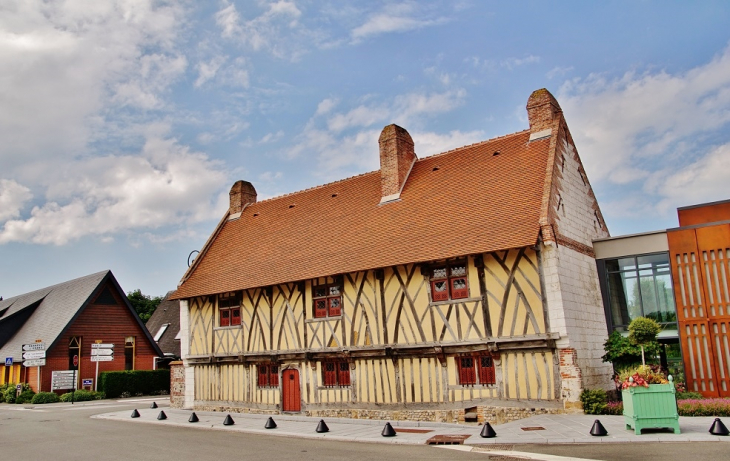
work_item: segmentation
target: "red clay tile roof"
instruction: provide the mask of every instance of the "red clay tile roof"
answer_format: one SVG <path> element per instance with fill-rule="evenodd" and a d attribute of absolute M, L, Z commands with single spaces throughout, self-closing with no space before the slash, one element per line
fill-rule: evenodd
<path fill-rule="evenodd" d="M 381 193 L 380 171 L 376 171 L 303 191 L 256 203 L 246 208 L 239 219 L 224 222 L 219 232 L 173 296 L 177 299 L 218 293 L 408 263 L 429 261 L 531 245 L 537 241 L 550 138 L 528 142 L 530 131 L 524 131 L 419 160 L 415 164 L 398 201 L 380 205 Z"/>

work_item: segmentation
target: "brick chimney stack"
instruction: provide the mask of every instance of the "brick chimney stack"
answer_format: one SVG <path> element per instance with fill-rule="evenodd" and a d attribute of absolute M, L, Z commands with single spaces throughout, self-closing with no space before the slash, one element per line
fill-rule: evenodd
<path fill-rule="evenodd" d="M 562 117 L 562 110 L 556 99 L 548 90 L 543 88 L 533 92 L 529 98 L 527 104 L 527 108 L 530 130 L 533 135 L 537 133 L 552 129 L 555 121 Z"/>
<path fill-rule="evenodd" d="M 257 199 L 257 193 L 254 187 L 250 182 L 239 180 L 232 187 L 229 193 L 230 204 L 229 207 L 229 214 L 233 215 L 241 212 L 247 205 L 256 203 Z"/>
<path fill-rule="evenodd" d="M 398 199 L 411 169 L 417 159 L 412 138 L 406 130 L 392 123 L 384 128 L 379 139 L 381 183 L 381 204 Z"/>

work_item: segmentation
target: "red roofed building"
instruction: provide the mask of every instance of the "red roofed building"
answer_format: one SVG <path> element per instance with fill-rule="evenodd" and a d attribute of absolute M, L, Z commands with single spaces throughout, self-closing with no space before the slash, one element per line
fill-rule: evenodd
<path fill-rule="evenodd" d="M 170 298 L 181 300 L 181 351 L 184 361 L 184 390 L 176 404 L 196 408 L 226 407 L 259 412 L 302 412 L 308 415 L 481 421 L 536 411 L 559 411 L 578 404 L 582 388 L 607 386 L 612 370 L 600 360 L 607 333 L 591 240 L 609 235 L 557 100 L 546 89 L 535 91 L 527 102 L 530 129 L 421 159 L 407 130 L 395 125 L 385 127 L 379 139 L 381 170 L 260 202 L 252 184 L 240 180 L 231 187 L 229 209 Z"/>

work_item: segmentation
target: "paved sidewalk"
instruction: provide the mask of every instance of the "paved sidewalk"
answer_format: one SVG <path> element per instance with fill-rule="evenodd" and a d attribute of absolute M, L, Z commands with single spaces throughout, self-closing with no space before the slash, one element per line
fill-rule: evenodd
<path fill-rule="evenodd" d="M 317 433 L 316 428 L 321 418 L 290 415 L 273 415 L 277 428 L 268 430 L 263 427 L 269 415 L 230 413 L 235 425 L 224 426 L 223 422 L 227 414 L 220 412 L 196 412 L 200 422 L 189 424 L 188 419 L 192 412 L 187 410 L 171 409 L 168 402 L 158 402 L 159 408 L 151 409 L 145 400 L 138 409 L 140 418 L 132 418 L 129 410 L 111 412 L 97 415 L 92 418 L 124 421 L 132 423 L 144 423 L 282 436 L 347 441 L 406 444 L 425 444 L 434 436 L 446 440 L 455 436 L 467 436 L 462 443 L 466 445 L 564 444 L 585 443 L 684 442 L 730 442 L 730 437 L 713 436 L 708 432 L 714 417 L 679 417 L 681 434 L 659 431 L 637 435 L 631 430 L 626 430 L 622 416 L 598 416 L 608 433 L 605 437 L 594 437 L 589 434 L 596 417 L 591 415 L 542 415 L 494 426 L 497 438 L 483 438 L 479 435 L 482 427 L 476 425 L 402 421 L 390 421 L 398 435 L 384 438 L 381 434 L 386 421 L 333 418 L 324 418 L 330 432 Z M 165 412 L 167 420 L 156 419 L 161 411 Z M 725 418 L 723 422 L 730 427 L 730 418 Z"/>

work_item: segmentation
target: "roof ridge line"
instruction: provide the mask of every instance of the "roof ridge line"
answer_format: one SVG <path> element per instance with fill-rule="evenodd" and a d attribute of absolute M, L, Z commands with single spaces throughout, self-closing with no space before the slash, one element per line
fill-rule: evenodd
<path fill-rule="evenodd" d="M 255 205 L 281 199 L 295 195 L 323 188 L 378 172 L 381 170 L 379 169 L 358 174 L 327 183 L 314 186 L 300 190 L 286 193 L 281 195 L 258 201 L 251 205 Z M 436 154 L 417 159 L 416 162 L 417 163 L 423 160 L 429 159 L 476 146 L 531 131 L 528 129 L 523 130 L 492 138 L 452 149 Z"/>

